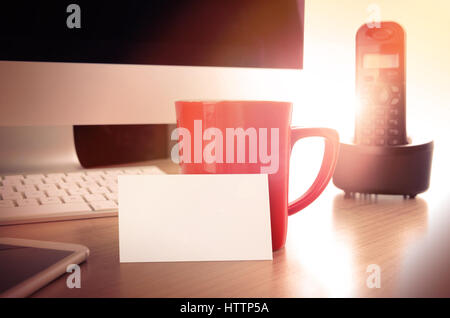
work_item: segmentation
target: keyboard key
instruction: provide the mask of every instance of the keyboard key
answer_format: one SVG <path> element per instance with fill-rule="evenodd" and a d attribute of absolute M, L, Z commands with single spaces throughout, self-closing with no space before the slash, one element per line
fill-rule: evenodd
<path fill-rule="evenodd" d="M 16 190 L 15 191 L 15 186 L 9 185 L 5 186 L 2 186 L 0 192 L 15 192 Z"/>
<path fill-rule="evenodd" d="M 37 198 L 46 197 L 45 193 L 41 191 L 27 191 L 25 192 L 24 193 L 26 198 L 30 199 L 31 198 Z"/>
<path fill-rule="evenodd" d="M 4 176 L 4 179 L 2 180 L 19 180 L 19 181 L 24 179 L 23 175 L 11 175 L 7 176 Z"/>
<path fill-rule="evenodd" d="M 101 187 L 105 187 L 108 182 L 109 182 L 111 181 L 102 180 L 101 181 L 97 181 L 97 182 L 100 188 Z"/>
<path fill-rule="evenodd" d="M 19 199 L 17 200 L 16 201 L 18 206 L 21 207 L 25 207 L 38 206 L 39 204 L 37 200 L 35 199 Z"/>
<path fill-rule="evenodd" d="M 108 170 L 110 171 L 106 171 L 105 173 L 107 177 L 111 176 L 115 176 L 116 178 L 116 176 L 125 174 L 125 172 L 121 170 Z"/>
<path fill-rule="evenodd" d="M 106 180 L 102 177 L 104 176 L 98 175 L 96 176 L 90 176 L 90 179 L 95 182 L 100 183 L 105 181 Z"/>
<path fill-rule="evenodd" d="M 60 189 L 68 190 L 71 189 L 77 189 L 80 187 L 75 183 L 67 183 L 63 182 L 65 183 L 59 183 L 57 184 Z"/>
<path fill-rule="evenodd" d="M 82 176 L 67 176 L 65 177 L 64 178 L 65 182 L 68 183 L 73 183 L 84 182 L 84 180 L 80 177 Z"/>
<path fill-rule="evenodd" d="M 85 183 L 96 183 L 96 180 L 94 179 L 97 179 L 90 176 L 84 176 L 83 179 Z"/>
<path fill-rule="evenodd" d="M 115 193 L 119 192 L 118 191 L 118 185 L 116 184 L 108 184 L 107 187 L 110 191 L 110 192 Z"/>
<path fill-rule="evenodd" d="M 85 202 L 81 196 L 63 196 L 62 199 L 64 202 L 65 203 L 78 203 Z"/>
<path fill-rule="evenodd" d="M 117 185 L 118 183 L 118 178 L 110 180 L 105 180 L 105 182 L 103 184 L 106 186 L 113 185 Z"/>
<path fill-rule="evenodd" d="M 11 193 L 16 193 L 16 190 L 15 192 L 13 187 L 8 187 L 10 186 L 6 187 L 6 190 L 0 191 L 0 195 L 3 195 Z"/>
<path fill-rule="evenodd" d="M 91 186 L 87 188 L 90 193 L 97 193 L 96 191 L 101 187 L 99 186 Z"/>
<path fill-rule="evenodd" d="M 89 193 L 86 189 L 78 188 L 76 189 L 68 189 L 67 191 L 71 196 L 76 195 L 82 196 L 83 195 L 89 194 Z"/>
<path fill-rule="evenodd" d="M 60 204 L 63 202 L 57 197 L 43 197 L 45 198 L 40 198 L 39 200 L 42 205 L 55 204 Z"/>
<path fill-rule="evenodd" d="M 108 210 L 113 209 L 117 209 L 118 207 L 116 203 L 112 201 L 96 201 L 98 202 L 94 202 L 90 203 L 94 210 L 97 211 Z"/>
<path fill-rule="evenodd" d="M 42 184 L 37 186 L 38 190 L 43 191 L 54 191 L 58 190 L 55 184 Z"/>
<path fill-rule="evenodd" d="M 66 196 L 68 195 L 67 191 L 66 191 L 62 189 L 57 189 L 59 190 L 50 190 L 45 191 L 48 196 L 51 197 L 61 197 Z"/>
<path fill-rule="evenodd" d="M 25 179 L 31 179 L 42 180 L 46 177 L 42 174 L 33 174 L 29 175 L 27 175 L 26 174 Z"/>
<path fill-rule="evenodd" d="M 6 179 L 2 181 L 3 186 L 16 186 L 23 185 L 23 182 L 21 180 L 17 179 Z"/>
<path fill-rule="evenodd" d="M 13 207 L 15 206 L 13 200 L 0 200 L 0 209 L 3 208 L 8 208 Z"/>
<path fill-rule="evenodd" d="M 101 170 L 87 170 L 86 173 L 87 176 L 91 176 L 92 177 L 96 176 L 100 176 L 104 175 L 104 172 Z"/>
<path fill-rule="evenodd" d="M 375 140 L 375 144 L 378 145 L 384 145 L 385 143 L 385 139 L 381 138 L 379 138 Z"/>
<path fill-rule="evenodd" d="M 38 190 L 37 189 L 35 185 L 19 185 L 15 186 L 16 191 L 19 192 L 34 191 Z"/>
<path fill-rule="evenodd" d="M 79 183 L 79 185 L 81 188 L 88 189 L 91 187 L 93 188 L 97 188 L 100 187 L 98 183 L 96 182 L 90 182 L 86 181 L 86 182 Z"/>
<path fill-rule="evenodd" d="M 54 184 L 63 183 L 64 181 L 62 177 L 58 177 L 54 176 L 56 177 L 49 177 L 45 178 L 45 183 L 48 184 Z"/>
<path fill-rule="evenodd" d="M 24 184 L 27 185 L 35 185 L 42 184 L 44 179 L 44 176 L 42 175 L 33 175 L 31 176 L 26 176 L 26 177 L 23 181 Z"/>
<path fill-rule="evenodd" d="M 4 201 L 5 200 L 15 200 L 22 199 L 24 198 L 21 193 L 17 192 L 2 192 L 4 193 L 0 193 Z"/>
<path fill-rule="evenodd" d="M 46 215 L 79 212 L 88 212 L 93 210 L 86 202 L 83 203 L 52 204 L 46 205 L 16 207 L 12 208 L 8 207 L 4 208 L 0 207 L 0 222 L 3 220 L 14 219 L 18 217 L 41 217 Z"/>
<path fill-rule="evenodd" d="M 98 188 L 89 188 L 89 191 L 93 194 L 111 193 L 112 192 L 105 187 L 100 187 Z"/>
<path fill-rule="evenodd" d="M 141 169 L 125 169 L 124 172 L 125 175 L 137 175 L 135 174 L 139 175 L 143 173 L 139 170 Z"/>
<path fill-rule="evenodd" d="M 40 179 L 28 179 L 28 178 L 23 180 L 23 184 L 28 185 L 38 185 L 43 184 L 43 181 Z"/>
<path fill-rule="evenodd" d="M 118 180 L 118 176 L 120 175 L 108 175 L 104 177 L 104 180 L 107 181 L 111 181 L 113 182 Z"/>
<path fill-rule="evenodd" d="M 118 194 L 116 193 L 108 193 L 110 194 L 105 194 L 106 198 L 109 200 L 114 201 L 118 201 Z"/>
<path fill-rule="evenodd" d="M 89 202 L 102 201 L 106 201 L 106 199 L 104 195 L 100 194 L 86 194 L 88 195 L 84 195 L 84 198 Z"/>
<path fill-rule="evenodd" d="M 383 135 L 385 134 L 385 130 L 382 128 L 379 128 L 375 129 L 375 134 L 379 136 Z"/>

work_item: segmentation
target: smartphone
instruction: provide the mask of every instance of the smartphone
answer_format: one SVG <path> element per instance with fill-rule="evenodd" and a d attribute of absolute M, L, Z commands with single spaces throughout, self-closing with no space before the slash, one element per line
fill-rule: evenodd
<path fill-rule="evenodd" d="M 83 245 L 73 244 L 19 239 L 13 238 L 0 238 L 0 298 L 19 297 L 25 297 L 30 295 L 39 289 L 67 272 L 68 266 L 72 266 L 84 262 L 89 255 L 89 249 Z"/>
<path fill-rule="evenodd" d="M 355 143 L 368 146 L 396 146 L 408 144 L 406 129 L 406 90 L 405 81 L 406 77 L 405 70 L 405 33 L 402 27 L 394 22 L 380 22 L 379 27 L 372 28 L 365 24 L 358 29 L 356 37 L 356 94 L 360 105 L 357 112 L 355 126 Z"/>

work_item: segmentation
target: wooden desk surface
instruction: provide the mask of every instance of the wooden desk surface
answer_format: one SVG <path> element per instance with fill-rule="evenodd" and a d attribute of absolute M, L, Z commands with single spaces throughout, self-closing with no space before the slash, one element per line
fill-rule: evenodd
<path fill-rule="evenodd" d="M 398 291 L 404 271 L 411 267 L 406 258 L 433 229 L 432 223 L 439 223 L 443 214 L 435 213 L 431 216 L 430 210 L 443 194 L 432 190 L 412 200 L 405 200 L 401 197 L 387 196 L 364 198 L 345 199 L 341 191 L 330 185 L 319 199 L 303 211 L 290 217 L 286 248 L 274 253 L 273 261 L 200 262 L 178 263 L 147 263 L 119 264 L 118 221 L 116 217 L 84 220 L 10 226 L 0 227 L 0 236 L 77 243 L 88 246 L 91 254 L 87 262 L 82 265 L 81 289 L 67 289 L 66 284 L 67 276 L 63 276 L 34 294 L 35 297 L 331 297 L 402 296 Z M 365 283 L 369 275 L 366 271 L 369 264 L 378 264 L 381 270 L 381 288 L 369 289 Z M 153 162 L 169 173 L 176 173 L 177 167 L 166 161 Z"/>

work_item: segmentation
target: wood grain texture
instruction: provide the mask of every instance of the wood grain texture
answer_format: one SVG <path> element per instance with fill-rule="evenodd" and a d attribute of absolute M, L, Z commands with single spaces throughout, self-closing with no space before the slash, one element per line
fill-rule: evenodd
<path fill-rule="evenodd" d="M 405 268 L 405 257 L 430 231 L 429 208 L 426 195 L 410 200 L 392 196 L 360 197 L 345 199 L 341 191 L 330 185 L 321 197 L 306 209 L 290 218 L 286 248 L 274 253 L 273 261 L 192 262 L 182 263 L 147 263 L 119 264 L 118 219 L 114 217 L 108 218 L 21 225 L 0 227 L 0 236 L 55 241 L 82 244 L 90 248 L 91 254 L 87 262 L 82 265 L 81 289 L 67 289 L 64 275 L 32 296 L 37 297 L 342 297 L 386 297 L 399 295 L 400 277 Z M 365 283 L 369 275 L 366 271 L 369 264 L 378 264 L 381 269 L 381 289 L 369 289 Z M 155 161 L 159 167 L 169 173 L 177 173 L 179 168 L 167 161 Z M 433 220 L 439 220 L 439 214 L 435 214 Z"/>

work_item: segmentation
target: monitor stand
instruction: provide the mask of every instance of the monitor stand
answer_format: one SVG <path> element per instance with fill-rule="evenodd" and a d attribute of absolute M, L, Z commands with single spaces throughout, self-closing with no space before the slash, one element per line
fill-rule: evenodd
<path fill-rule="evenodd" d="M 17 174 L 28 173 L 26 174 L 37 173 L 75 171 L 82 168 L 78 160 L 75 148 L 73 134 L 73 126 L 50 126 L 6 127 L 0 127 L 0 175 Z"/>

